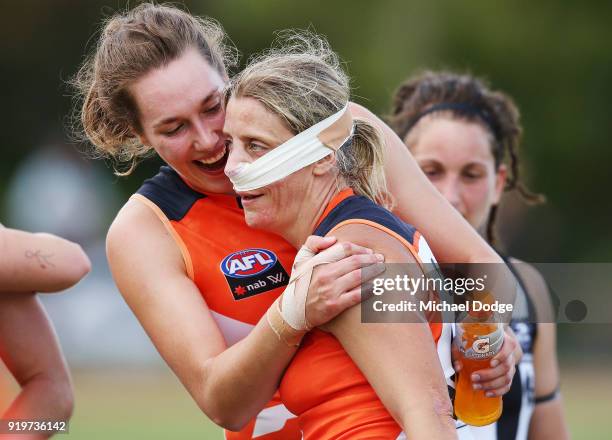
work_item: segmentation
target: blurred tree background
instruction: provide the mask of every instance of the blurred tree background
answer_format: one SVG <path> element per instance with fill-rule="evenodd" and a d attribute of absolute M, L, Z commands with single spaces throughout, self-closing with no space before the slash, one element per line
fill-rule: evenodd
<path fill-rule="evenodd" d="M 239 1 L 190 1 L 183 3 L 191 13 L 212 16 L 221 22 L 241 54 L 242 66 L 251 54 L 271 45 L 276 30 L 309 27 L 327 36 L 333 48 L 340 54 L 352 79 L 354 99 L 384 117 L 395 89 L 406 77 L 425 69 L 447 69 L 469 72 L 489 80 L 492 86 L 513 96 L 521 111 L 525 134 L 521 150 L 524 177 L 532 190 L 546 194 L 548 203 L 530 209 L 509 195 L 499 221 L 502 240 L 510 253 L 529 262 L 612 262 L 612 229 L 610 121 L 612 113 L 612 1 L 493 1 L 395 0 L 379 1 L 351 0 L 293 2 L 277 0 Z M 43 169 L 48 156 L 38 154 L 50 145 L 76 163 L 82 174 L 98 187 L 71 223 L 94 223 L 98 244 L 88 249 L 98 253 L 99 266 L 104 266 L 103 237 L 118 208 L 161 163 L 155 157 L 143 162 L 129 179 L 114 177 L 110 163 L 90 160 L 82 153 L 88 146 L 70 143 L 68 129 L 73 94 L 67 84 L 86 54 L 95 47 L 95 34 L 104 18 L 127 6 L 126 0 L 24 0 L 2 3 L 0 22 L 0 77 L 3 101 L 0 110 L 4 128 L 0 150 L 0 221 L 8 226 L 28 228 L 14 219 L 15 206 L 34 204 L 44 226 L 46 207 L 35 194 L 40 192 L 50 205 L 61 205 L 66 187 L 58 192 Z M 116 332 L 100 343 L 101 337 L 111 327 L 125 339 L 131 333 L 140 332 L 134 346 L 120 346 L 131 354 L 147 340 L 123 303 L 124 327 L 109 323 L 118 316 L 110 307 L 106 312 L 100 305 L 121 300 L 106 284 L 92 282 L 82 289 L 90 292 L 46 301 L 72 366 L 92 359 L 88 351 L 78 351 L 89 345 L 100 351 L 95 363 L 118 352 Z M 115 405 L 129 389 L 121 385 L 111 398 L 107 383 L 86 379 L 100 375 L 77 375 L 77 391 L 85 404 L 77 406 L 76 429 L 83 438 L 122 438 L 119 434 L 94 436 L 109 424 L 105 404 L 116 411 L 136 404 Z M 577 362 L 583 355 L 606 354 L 601 344 L 611 338 L 610 326 L 562 326 L 560 344 L 567 360 Z M 586 434 L 610 407 L 592 401 L 603 373 L 588 382 L 570 381 L 569 410 L 598 407 L 600 412 L 574 413 L 572 431 L 580 438 L 604 438 Z M 38 184 L 31 186 L 18 185 L 19 170 L 31 157 L 38 157 Z M 180 405 L 192 405 L 177 381 L 165 385 L 158 401 L 181 401 Z M 157 425 L 144 416 L 130 439 Z M 198 410 L 192 408 L 193 427 L 197 431 L 202 421 Z M 134 395 L 159 383 L 156 377 L 133 391 Z M 171 435 L 152 432 L 146 438 L 167 438 Z M 142 356 L 158 358 L 150 345 Z M 83 414 L 100 413 L 99 418 L 89 420 Z M 112 285 L 107 270 L 100 276 Z M 173 389 L 178 400 L 172 400 L 167 389 Z M 578 366 L 574 377 L 578 378 L 583 366 Z M 88 215 L 89 206 L 100 207 Z"/>
<path fill-rule="evenodd" d="M 327 1 L 285 2 L 278 0 L 250 1 L 188 1 L 184 3 L 192 13 L 213 16 L 223 24 L 245 60 L 253 53 L 270 45 L 275 29 L 310 27 L 327 36 L 344 61 L 353 80 L 354 99 L 384 116 L 392 92 L 405 77 L 426 68 L 445 68 L 471 72 L 488 79 L 492 85 L 512 95 L 521 109 L 525 131 L 522 153 L 525 173 L 532 188 L 548 195 L 547 205 L 527 210 L 510 201 L 509 206 L 521 215 L 512 214 L 501 230 L 511 254 L 533 261 L 610 261 L 612 256 L 612 204 L 609 197 L 612 150 L 608 145 L 612 107 L 612 48 L 612 3 L 604 1 L 530 2 L 525 0 L 509 2 L 480 0 L 464 1 Z M 85 53 L 95 45 L 93 35 L 103 18 L 126 6 L 125 1 L 28 0 L 4 3 L 0 29 L 1 77 L 4 101 L 0 111 L 4 123 L 0 185 L 3 190 L 17 164 L 43 143 L 67 137 L 64 128 L 71 106 L 71 92 L 65 82 L 74 74 Z M 132 178 L 115 180 L 126 198 L 159 164 L 154 158 L 141 166 Z M 87 166 L 104 167 L 103 161 Z"/>

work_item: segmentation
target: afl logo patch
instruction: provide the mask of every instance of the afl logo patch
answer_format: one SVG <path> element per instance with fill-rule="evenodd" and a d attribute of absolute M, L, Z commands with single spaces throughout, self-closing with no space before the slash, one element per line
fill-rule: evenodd
<path fill-rule="evenodd" d="M 258 248 L 251 248 L 235 252 L 223 258 L 220 265 L 220 269 L 225 277 L 229 287 L 235 300 L 243 299 L 280 287 L 287 285 L 289 277 L 275 254 L 270 250 Z"/>
<path fill-rule="evenodd" d="M 245 278 L 260 274 L 274 266 L 277 261 L 277 257 L 273 252 L 263 249 L 253 248 L 236 252 L 224 258 L 221 264 L 221 271 L 227 276 L 235 278 Z"/>

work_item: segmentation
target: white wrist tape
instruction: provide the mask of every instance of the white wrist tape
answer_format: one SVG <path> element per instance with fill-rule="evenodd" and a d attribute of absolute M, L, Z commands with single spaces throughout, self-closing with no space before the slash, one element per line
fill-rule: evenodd
<path fill-rule="evenodd" d="M 315 255 L 308 247 L 302 246 L 295 258 L 289 283 L 287 287 L 282 295 L 280 312 L 282 317 L 289 326 L 296 330 L 310 330 L 312 327 L 308 322 L 306 318 L 306 302 L 312 274 L 315 267 L 319 265 L 335 262 L 343 259 L 346 255 L 343 246 L 339 244 L 336 244 L 331 247 Z"/>
<path fill-rule="evenodd" d="M 343 109 L 303 131 L 267 153 L 253 162 L 239 164 L 237 170 L 229 176 L 236 191 L 249 191 L 263 187 L 282 179 L 299 170 L 327 156 L 344 144 L 352 135 L 353 126 L 352 117 L 347 103 Z"/>

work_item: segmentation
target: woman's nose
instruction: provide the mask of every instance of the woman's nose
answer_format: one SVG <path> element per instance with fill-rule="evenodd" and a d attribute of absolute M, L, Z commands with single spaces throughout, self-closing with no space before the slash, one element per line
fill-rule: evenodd
<path fill-rule="evenodd" d="M 244 155 L 241 150 L 243 150 L 238 146 L 233 145 L 230 149 L 228 146 L 229 152 L 224 172 L 230 178 L 231 178 L 239 173 L 240 169 L 246 161 Z"/>
<path fill-rule="evenodd" d="M 456 209 L 460 209 L 461 202 L 459 186 L 457 180 L 449 176 L 442 183 L 438 185 L 439 190 L 448 202 Z"/>
<path fill-rule="evenodd" d="M 211 127 L 207 127 L 203 122 L 199 121 L 194 125 L 195 129 L 195 135 L 193 140 L 193 144 L 194 148 L 201 151 L 208 150 L 214 150 L 218 143 L 219 139 L 219 134 Z"/>

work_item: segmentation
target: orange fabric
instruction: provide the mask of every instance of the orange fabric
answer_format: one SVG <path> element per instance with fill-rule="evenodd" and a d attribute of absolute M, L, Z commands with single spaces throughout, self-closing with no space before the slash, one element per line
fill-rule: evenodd
<path fill-rule="evenodd" d="M 318 330 L 313 330 L 306 337 L 284 376 L 280 388 L 283 403 L 293 414 L 299 414 L 299 418 L 287 418 L 282 429 L 253 437 L 257 422 L 255 418 L 239 433 L 226 431 L 226 438 L 232 440 L 297 440 L 302 438 L 300 427 L 304 432 L 304 440 L 341 439 L 394 438 L 402 431 L 386 410 L 365 378 L 334 337 Z M 238 206 L 234 196 L 209 195 L 197 201 L 180 221 L 169 221 L 157 206 L 142 196 L 133 196 L 147 205 L 161 218 L 181 250 L 187 269 L 211 311 L 215 312 L 221 329 L 229 343 L 233 329 L 246 335 L 284 289 L 284 285 L 253 296 L 236 299 L 220 266 L 221 262 L 229 255 L 247 249 L 263 249 L 273 252 L 282 266 L 289 274 L 296 250 L 281 238 L 271 233 L 249 228 L 244 220 L 244 213 Z M 354 194 L 350 188 L 338 193 L 326 208 L 319 223 L 342 201 Z M 271 408 L 280 404 L 277 395 L 265 408 Z M 413 244 L 406 242 L 407 247 L 415 254 Z"/>
<path fill-rule="evenodd" d="M 188 274 L 198 287 L 210 310 L 218 314 L 216 318 L 228 344 L 246 335 L 259 320 L 274 301 L 284 290 L 285 285 L 256 295 L 239 299 L 234 298 L 226 277 L 220 267 L 220 263 L 230 254 L 247 249 L 264 249 L 272 252 L 289 275 L 296 251 L 291 245 L 278 236 L 268 232 L 249 228 L 246 224 L 243 211 L 238 205 L 235 196 L 211 195 L 197 201 L 180 221 L 170 221 L 156 205 L 146 198 L 137 194 L 132 197 L 148 205 L 162 221 L 181 250 Z M 256 440 L 297 440 L 302 438 L 295 417 L 287 420 L 282 429 L 263 435 L 256 436 Z M 255 418 L 244 429 L 237 433 L 226 431 L 227 439 L 244 440 L 251 439 L 255 423 Z M 275 406 L 281 403 L 277 395 L 267 406 Z"/>
<path fill-rule="evenodd" d="M 170 221 L 171 225 L 184 243 L 189 252 L 194 268 L 194 282 L 199 288 L 209 308 L 213 311 L 225 316 L 248 324 L 255 325 L 274 301 L 283 291 L 284 287 L 270 290 L 260 294 L 236 301 L 232 295 L 226 278 L 220 268 L 220 262 L 231 253 L 252 248 L 262 248 L 272 251 L 278 258 L 288 274 L 297 250 L 278 236 L 269 232 L 253 229 L 247 226 L 244 217 L 244 212 L 238 207 L 235 196 L 217 196 L 204 198 L 196 202 L 184 218 L 179 221 Z"/>
<path fill-rule="evenodd" d="M 285 373 L 280 386 L 281 397 L 287 408 L 297 415 L 305 440 L 376 439 L 395 439 L 402 430 L 385 408 L 375 392 L 357 366 L 344 350 L 338 340 L 330 334 L 316 329 L 306 335 L 299 349 Z M 421 262 L 414 244 L 395 232 L 377 223 L 360 219 L 352 219 L 340 223 L 333 228 L 329 234 L 343 225 L 350 224 L 363 224 L 386 232 L 401 242 L 411 253 L 417 262 Z M 346 190 L 337 194 L 331 201 L 318 224 L 341 202 L 353 194 L 352 190 Z M 431 323 L 430 327 L 434 340 L 438 341 L 442 331 L 442 323 Z"/>

